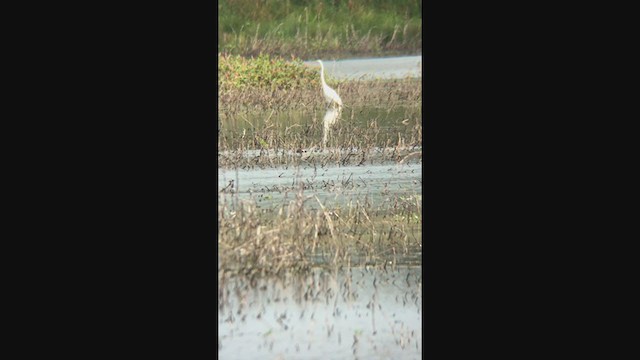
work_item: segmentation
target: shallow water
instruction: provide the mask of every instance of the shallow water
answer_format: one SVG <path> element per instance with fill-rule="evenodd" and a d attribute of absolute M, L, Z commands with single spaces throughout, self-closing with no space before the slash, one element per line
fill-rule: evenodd
<path fill-rule="evenodd" d="M 324 166 L 316 165 L 308 165 L 295 168 L 291 167 L 240 169 L 218 169 L 218 192 L 224 191 L 237 194 L 239 199 L 255 199 L 259 207 L 270 207 L 296 197 L 296 193 L 303 187 L 305 195 L 316 195 L 324 205 L 340 205 L 367 197 L 370 202 L 379 203 L 390 197 L 407 196 L 420 196 L 422 192 L 422 163 L 412 163 L 398 164 L 392 163 L 339 166 L 335 165 Z M 315 209 L 319 206 L 317 202 L 310 202 L 310 207 Z"/>
<path fill-rule="evenodd" d="M 286 274 L 280 277 L 256 280 L 223 277 L 219 283 L 218 328 L 218 354 L 221 359 L 346 359 L 417 359 L 421 358 L 422 344 L 421 322 L 422 310 L 422 276 L 420 267 L 399 267 L 392 269 L 353 268 L 343 271 L 330 271 L 317 268 L 307 275 Z"/>
<path fill-rule="evenodd" d="M 339 79 L 370 79 L 374 78 L 389 79 L 411 77 L 422 77 L 422 56 L 403 56 L 401 57 L 369 58 L 351 59 L 333 61 L 329 60 L 322 60 L 328 74 L 334 78 Z M 315 60 L 304 62 L 309 65 L 316 65 Z"/>

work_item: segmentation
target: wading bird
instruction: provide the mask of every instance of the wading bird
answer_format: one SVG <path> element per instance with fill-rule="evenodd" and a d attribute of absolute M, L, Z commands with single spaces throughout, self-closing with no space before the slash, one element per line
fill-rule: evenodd
<path fill-rule="evenodd" d="M 323 146 L 327 146 L 326 145 L 328 138 L 328 134 L 331 130 L 331 126 L 336 122 L 339 117 L 341 113 L 343 104 L 341 99 L 337 92 L 326 84 L 324 74 L 324 68 L 323 64 L 321 60 L 317 60 L 321 67 L 321 79 L 323 94 L 327 103 L 328 109 L 324 116 L 323 121 Z"/>
<path fill-rule="evenodd" d="M 323 64 L 321 60 L 317 60 L 321 66 L 321 79 L 323 91 L 324 96 L 329 106 L 341 108 L 343 105 L 342 101 L 340 97 L 335 90 L 328 86 L 325 81 L 324 72 L 324 68 Z"/>

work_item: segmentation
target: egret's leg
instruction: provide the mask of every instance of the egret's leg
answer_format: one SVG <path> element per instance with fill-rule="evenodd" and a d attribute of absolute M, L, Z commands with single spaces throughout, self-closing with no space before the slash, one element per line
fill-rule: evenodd
<path fill-rule="evenodd" d="M 323 139 L 322 141 L 323 147 L 326 147 L 327 142 L 330 129 L 330 124 L 326 121 L 324 121 L 323 126 Z"/>

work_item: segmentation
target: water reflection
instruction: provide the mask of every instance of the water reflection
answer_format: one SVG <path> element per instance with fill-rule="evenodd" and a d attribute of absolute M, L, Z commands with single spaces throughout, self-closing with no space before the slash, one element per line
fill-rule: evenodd
<path fill-rule="evenodd" d="M 248 139 L 253 139 L 257 136 L 261 137 L 272 136 L 289 141 L 304 139 L 314 142 L 322 140 L 324 136 L 324 121 L 333 122 L 333 132 L 331 136 L 336 138 L 336 144 L 345 145 L 347 139 L 354 135 L 363 136 L 373 128 L 377 133 L 373 145 L 383 147 L 396 143 L 398 139 L 398 134 L 410 138 L 414 131 L 413 126 L 415 119 L 421 119 L 421 107 L 396 105 L 392 107 L 379 104 L 364 106 L 355 106 L 338 112 L 331 108 L 327 110 L 307 109 L 296 109 L 274 112 L 248 112 L 230 115 L 219 121 L 222 125 L 219 130 L 224 150 L 229 149 L 236 149 L 242 144 L 246 144 Z M 409 125 L 402 123 L 406 119 L 413 119 Z M 258 142 L 248 148 L 259 148 Z"/>
<path fill-rule="evenodd" d="M 341 108 L 334 108 L 332 107 L 328 109 L 323 118 L 323 138 L 322 142 L 323 146 L 326 146 L 328 140 L 328 136 L 331 131 L 332 126 L 334 125 L 339 117 L 341 112 Z"/>

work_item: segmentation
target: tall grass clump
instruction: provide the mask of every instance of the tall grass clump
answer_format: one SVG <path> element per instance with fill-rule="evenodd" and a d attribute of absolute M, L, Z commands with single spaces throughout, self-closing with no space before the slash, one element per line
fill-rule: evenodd
<path fill-rule="evenodd" d="M 373 206 L 368 198 L 351 200 L 345 207 L 326 206 L 302 183 L 298 190 L 292 190 L 293 198 L 271 209 L 257 208 L 255 200 L 233 201 L 234 194 L 220 193 L 218 202 L 219 254 L 219 267 L 228 271 L 236 271 L 248 275 L 253 273 L 276 274 L 283 270 L 304 271 L 320 263 L 331 266 L 363 263 L 384 264 L 389 261 L 396 262 L 398 256 L 407 256 L 421 246 L 422 213 L 421 196 L 409 194 L 405 196 L 394 197 L 377 206 Z"/>

